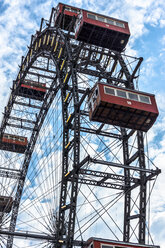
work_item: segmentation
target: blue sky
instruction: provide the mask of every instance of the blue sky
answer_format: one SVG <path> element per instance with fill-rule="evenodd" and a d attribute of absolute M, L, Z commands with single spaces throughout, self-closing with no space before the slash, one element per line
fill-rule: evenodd
<path fill-rule="evenodd" d="M 116 1 L 106 0 L 101 1 L 99 0 L 73 0 L 62 2 L 75 6 L 111 16 L 128 21 L 131 33 L 131 37 L 126 50 L 126 54 L 145 58 L 141 67 L 141 72 L 139 82 L 139 90 L 154 93 L 156 97 L 160 114 L 158 119 L 152 129 L 148 132 L 149 150 L 150 156 L 158 167 L 162 169 L 162 173 L 159 177 L 154 190 L 152 204 L 153 220 L 152 229 L 155 242 L 165 248 L 165 192 L 164 194 L 165 182 L 164 178 L 165 172 L 164 166 L 165 156 L 165 83 L 164 85 L 165 72 L 165 0 L 114 0 Z M 0 77 L 1 81 L 0 100 L 0 119 L 2 118 L 2 114 L 4 107 L 7 103 L 10 92 L 9 88 L 12 86 L 12 82 L 16 77 L 18 70 L 18 66 L 21 61 L 21 57 L 26 53 L 31 37 L 39 27 L 41 18 L 49 19 L 51 8 L 56 6 L 58 2 L 50 0 L 0 0 Z"/>

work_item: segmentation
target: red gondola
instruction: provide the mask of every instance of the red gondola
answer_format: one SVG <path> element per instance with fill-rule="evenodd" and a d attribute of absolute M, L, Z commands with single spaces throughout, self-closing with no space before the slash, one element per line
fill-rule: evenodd
<path fill-rule="evenodd" d="M 24 153 L 28 143 L 27 138 L 25 137 L 9 134 L 3 134 L 3 136 L 0 141 L 0 149 L 3 150 L 12 151 L 10 152 Z"/>
<path fill-rule="evenodd" d="M 160 246 L 139 244 L 129 243 L 122 242 L 118 241 L 114 241 L 105 239 L 91 238 L 87 241 L 87 246 L 84 247 L 87 248 L 160 248 Z"/>
<path fill-rule="evenodd" d="M 75 26 L 75 38 L 80 41 L 83 41 L 87 43 L 95 45 L 114 50 L 120 52 L 124 49 L 127 43 L 130 36 L 130 32 L 129 30 L 128 23 L 127 22 L 116 19 L 98 14 L 89 11 L 83 10 L 80 11 L 82 12 L 78 15 L 77 20 Z"/>
<path fill-rule="evenodd" d="M 54 17 L 54 21 L 55 25 L 59 24 L 59 21 L 62 13 L 63 11 L 63 14 L 61 22 L 59 26 L 61 26 L 59 27 L 65 30 L 68 30 L 69 28 L 69 24 L 71 23 L 73 16 L 77 16 L 80 12 L 80 10 L 81 9 L 77 8 L 67 5 L 60 3 L 59 3 L 56 8 L 56 13 Z M 73 30 L 74 29 L 70 30 L 73 31 Z"/>
<path fill-rule="evenodd" d="M 105 16 L 92 12 L 73 7 L 65 4 L 59 3 L 56 9 L 56 13 L 54 16 L 54 24 L 65 30 L 68 30 L 74 15 L 77 18 L 74 30 L 72 29 L 70 30 L 75 32 L 75 38 L 80 41 L 110 49 L 120 52 L 124 49 L 129 39 L 130 35 L 129 27 L 128 26 L 128 22 L 109 17 Z M 61 17 L 61 22 L 59 21 Z"/>
<path fill-rule="evenodd" d="M 93 89 L 89 97 L 89 117 L 91 121 L 97 121 L 103 123 L 110 124 L 132 129 L 144 131 L 148 131 L 156 120 L 158 115 L 158 111 L 154 95 L 138 91 L 128 89 L 109 85 L 98 82 Z"/>
<path fill-rule="evenodd" d="M 1 212 L 8 213 L 10 212 L 12 207 L 13 201 L 12 197 L 4 196 L 0 196 L 0 212 L 3 213 Z"/>
<path fill-rule="evenodd" d="M 28 80 L 27 79 L 22 82 L 23 81 L 18 81 L 18 86 L 16 86 L 17 88 L 16 95 L 25 97 L 37 100 L 43 100 L 44 97 L 46 93 L 46 84 L 44 83 L 42 83 L 34 81 Z"/>

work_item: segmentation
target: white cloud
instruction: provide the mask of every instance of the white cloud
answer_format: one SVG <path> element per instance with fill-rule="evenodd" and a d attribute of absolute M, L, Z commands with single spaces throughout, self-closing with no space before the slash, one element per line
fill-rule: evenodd
<path fill-rule="evenodd" d="M 160 20 L 160 26 L 162 29 L 165 25 L 165 20 L 163 19 L 164 20 Z"/>
<path fill-rule="evenodd" d="M 164 48 L 165 48 L 165 35 L 164 35 L 161 40 L 161 42 Z"/>
<path fill-rule="evenodd" d="M 0 34 L 1 32 L 0 41 L 0 63 L 1 67 L 0 71 L 1 85 L 0 97 L 1 103 L 0 113 L 4 107 L 6 103 L 3 95 L 5 92 L 9 92 L 9 88 L 12 84 L 12 81 L 16 78 L 16 74 L 18 70 L 18 64 L 20 64 L 21 58 L 26 49 L 26 45 L 29 43 L 31 34 L 35 30 L 37 26 L 36 21 L 31 19 L 30 12 L 26 9 L 25 5 L 26 3 L 22 1 L 6 1 L 3 3 L 7 6 L 4 12 L 1 12 L 0 17 Z"/>

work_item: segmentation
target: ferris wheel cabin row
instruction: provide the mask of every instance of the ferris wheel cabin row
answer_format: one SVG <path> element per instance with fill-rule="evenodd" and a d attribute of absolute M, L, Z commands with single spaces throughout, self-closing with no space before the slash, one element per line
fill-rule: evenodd
<path fill-rule="evenodd" d="M 129 39 L 130 35 L 129 27 L 128 22 L 120 20 L 110 17 L 102 15 L 89 11 L 88 11 L 59 3 L 55 10 L 56 12 L 54 16 L 54 23 L 56 27 L 58 24 L 61 29 L 68 30 L 70 27 L 70 25 L 73 25 L 72 21 L 75 17 L 74 29 L 73 26 L 71 30 L 75 34 L 75 38 L 79 41 L 81 41 L 106 48 L 120 52 L 122 52 L 126 45 Z"/>
<path fill-rule="evenodd" d="M 36 100 L 38 101 L 42 101 L 43 100 L 46 93 L 46 84 L 35 81 L 24 79 L 26 80 L 23 80 L 15 81 L 13 87 L 15 91 L 15 95 L 18 96 Z M 18 136 L 18 135 L 4 133 L 0 139 L 0 149 L 3 150 L 19 153 L 24 153 L 27 147 L 28 143 L 27 137 Z M 7 111 L 7 106 L 6 109 Z"/>
<path fill-rule="evenodd" d="M 160 246 L 150 245 L 138 244 L 132 243 L 128 243 L 119 241 L 115 241 L 106 239 L 102 239 L 93 237 L 91 238 L 87 241 L 87 246 L 86 244 L 85 248 L 160 248 Z"/>

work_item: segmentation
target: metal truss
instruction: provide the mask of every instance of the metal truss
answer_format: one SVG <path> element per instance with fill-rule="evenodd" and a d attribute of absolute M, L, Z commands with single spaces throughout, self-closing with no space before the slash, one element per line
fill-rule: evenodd
<path fill-rule="evenodd" d="M 59 210 L 56 223 L 56 232 L 54 237 L 48 237 L 41 234 L 33 238 L 52 240 L 54 246 L 59 248 L 65 245 L 69 248 L 83 243 L 74 240 L 74 233 L 76 213 L 76 207 L 78 195 L 78 184 L 84 184 L 120 190 L 125 193 L 124 214 L 123 218 L 124 222 L 123 240 L 128 243 L 130 239 L 131 221 L 137 218 L 139 227 L 138 240 L 139 243 L 145 244 L 146 202 L 146 186 L 148 181 L 154 178 L 160 173 L 159 169 L 151 170 L 146 168 L 144 152 L 144 133 L 137 131 L 137 152 L 130 155 L 129 146 L 129 141 L 136 132 L 135 130 L 117 129 L 118 133 L 104 130 L 104 123 L 100 123 L 100 127 L 97 129 L 82 125 L 80 120 L 89 113 L 81 109 L 90 92 L 91 86 L 83 88 L 79 86 L 78 78 L 80 74 L 86 75 L 94 78 L 95 82 L 99 81 L 103 81 L 107 83 L 133 89 L 135 88 L 136 81 L 139 75 L 138 72 L 143 58 L 135 58 L 99 47 L 75 41 L 70 32 L 71 29 L 67 32 L 62 31 L 58 26 L 54 27 L 53 18 L 55 9 L 52 9 L 50 20 L 45 22 L 42 18 L 40 29 L 32 38 L 27 54 L 22 59 L 18 75 L 13 85 L 8 103 L 5 109 L 0 131 L 2 136 L 8 128 L 20 130 L 20 133 L 30 133 L 28 145 L 24 155 L 24 159 L 20 170 L 15 171 L 11 169 L 7 169 L 0 167 L 0 177 L 12 178 L 17 181 L 17 190 L 15 195 L 13 204 L 9 230 L 7 232 L 0 228 L 0 234 L 4 235 L 8 235 L 7 248 L 12 248 L 13 242 L 13 236 L 20 236 L 15 230 L 20 202 L 29 165 L 34 148 L 41 128 L 51 104 L 55 98 L 58 91 L 61 92 L 62 111 L 63 123 L 63 150 L 61 184 L 61 192 L 59 206 Z M 121 141 L 123 153 L 123 164 L 120 163 L 101 160 L 87 156 L 84 160 L 80 161 L 80 139 L 81 133 L 86 133 Z M 47 93 L 41 102 L 35 101 L 25 100 L 18 96 L 19 87 L 18 82 L 32 76 L 37 76 L 40 82 L 46 82 L 47 78 L 52 81 L 47 88 Z M 136 215 L 131 215 L 131 196 L 132 192 L 135 188 L 139 188 L 140 199 L 139 204 L 139 213 Z M 124 175 L 89 169 L 92 164 L 106 165 L 111 167 L 124 169 Z M 35 111 L 35 118 L 25 118 L 28 107 L 31 111 Z M 43 58 L 45 62 L 45 66 L 35 63 L 39 58 Z M 74 104 L 74 108 L 71 114 L 68 105 L 72 99 Z M 73 153 L 73 159 L 72 170 L 69 164 L 69 155 Z M 67 200 L 68 188 L 70 184 L 70 201 Z M 132 171 L 138 172 L 138 177 L 131 176 Z M 51 60 L 54 64 L 54 70 L 49 67 Z M 22 233 L 22 237 L 28 237 L 28 233 Z M 69 131 L 73 132 L 72 139 L 69 135 Z M 85 164 L 89 164 L 89 168 L 84 169 Z M 73 17 L 72 26 L 75 21 Z M 66 219 L 66 212 L 69 217 Z M 139 164 L 135 166 L 135 161 Z M 71 84 L 67 83 L 71 80 Z M 34 236 L 29 234 L 30 237 Z"/>

